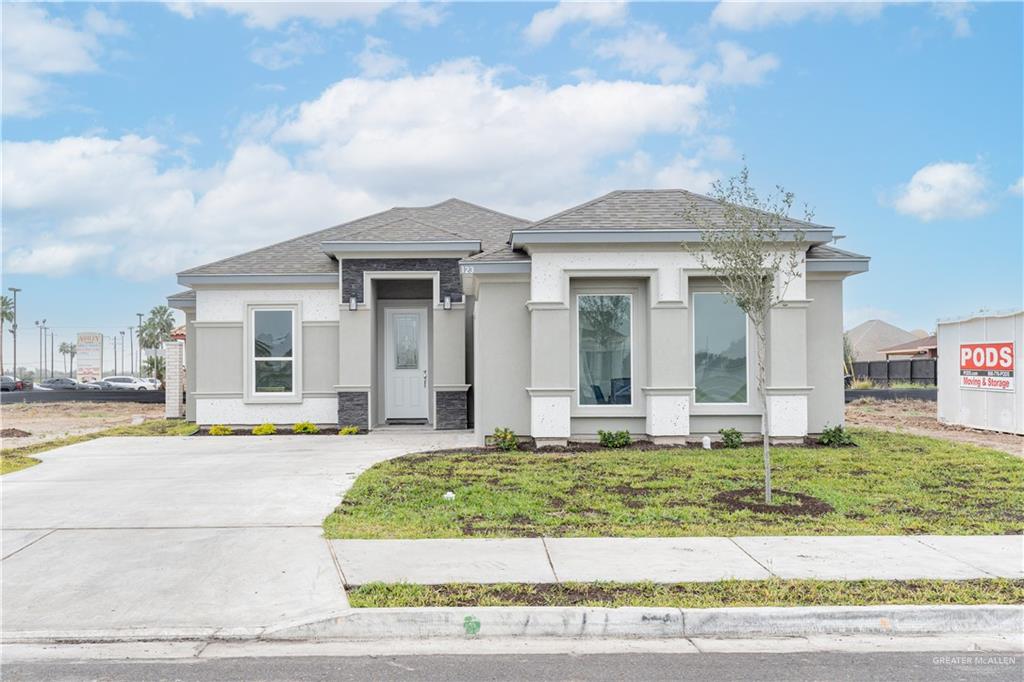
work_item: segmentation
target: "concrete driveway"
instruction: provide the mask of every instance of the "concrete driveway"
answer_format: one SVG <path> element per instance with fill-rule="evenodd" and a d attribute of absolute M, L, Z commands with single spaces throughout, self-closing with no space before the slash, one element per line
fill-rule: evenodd
<path fill-rule="evenodd" d="M 136 628 L 182 632 L 238 632 L 328 612 L 346 604 L 340 576 L 328 543 L 321 536 L 321 523 L 362 471 L 377 462 L 414 451 L 472 446 L 471 432 L 384 431 L 365 436 L 266 437 L 104 438 L 41 454 L 42 464 L 0 478 L 0 502 L 3 511 L 2 556 L 3 634 L 32 631 L 57 632 Z"/>

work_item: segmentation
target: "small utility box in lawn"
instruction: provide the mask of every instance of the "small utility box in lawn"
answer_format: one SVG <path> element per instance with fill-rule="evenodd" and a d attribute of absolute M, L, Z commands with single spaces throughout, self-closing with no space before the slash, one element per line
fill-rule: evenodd
<path fill-rule="evenodd" d="M 939 321 L 937 327 L 938 367 L 938 420 L 943 423 L 1024 435 L 1024 400 L 1016 374 L 1017 357 L 1024 337 L 1024 310 L 1003 313 L 983 314 L 967 318 Z"/>

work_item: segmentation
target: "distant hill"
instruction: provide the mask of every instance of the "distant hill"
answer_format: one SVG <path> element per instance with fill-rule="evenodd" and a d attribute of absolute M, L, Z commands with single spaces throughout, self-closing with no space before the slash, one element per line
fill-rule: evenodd
<path fill-rule="evenodd" d="M 855 360 L 860 361 L 885 360 L 885 356 L 877 351 L 881 349 L 890 347 L 920 338 L 915 334 L 878 319 L 866 321 L 847 331 L 846 333 L 852 347 Z"/>

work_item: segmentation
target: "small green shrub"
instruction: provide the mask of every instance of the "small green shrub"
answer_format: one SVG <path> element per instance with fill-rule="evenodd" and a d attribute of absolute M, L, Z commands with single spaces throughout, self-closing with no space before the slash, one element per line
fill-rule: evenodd
<path fill-rule="evenodd" d="M 358 434 L 360 430 L 358 426 L 352 425 L 348 425 L 340 428 L 337 434 L 344 436 L 350 435 L 354 435 Z"/>
<path fill-rule="evenodd" d="M 275 425 L 271 423 L 264 423 L 259 425 L 252 429 L 252 435 L 273 435 L 277 433 L 277 429 Z"/>
<path fill-rule="evenodd" d="M 602 446 L 610 448 L 620 448 L 628 446 L 633 442 L 628 430 L 610 431 L 598 430 L 599 441 Z"/>
<path fill-rule="evenodd" d="M 233 434 L 233 430 L 231 427 L 219 424 L 215 424 L 210 427 L 208 433 L 212 436 L 224 436 Z"/>
<path fill-rule="evenodd" d="M 320 431 L 319 427 L 311 422 L 305 421 L 294 424 L 292 430 L 294 434 L 316 434 Z"/>
<path fill-rule="evenodd" d="M 742 434 L 739 430 L 732 428 L 724 428 L 719 430 L 719 433 L 722 437 L 722 442 L 724 447 L 730 449 L 736 449 L 742 447 L 743 443 L 743 438 Z"/>
<path fill-rule="evenodd" d="M 818 440 L 820 444 L 830 447 L 844 447 L 851 446 L 855 444 L 850 433 L 844 429 L 842 425 L 835 425 L 837 426 L 824 428 Z"/>
<path fill-rule="evenodd" d="M 860 390 L 869 390 L 875 388 L 873 381 L 869 379 L 854 379 L 851 383 L 851 389 Z"/>
<path fill-rule="evenodd" d="M 493 433 L 493 441 L 495 446 L 502 450 L 507 452 L 512 451 L 517 451 L 519 442 L 517 435 L 510 429 L 502 427 L 496 427 Z"/>

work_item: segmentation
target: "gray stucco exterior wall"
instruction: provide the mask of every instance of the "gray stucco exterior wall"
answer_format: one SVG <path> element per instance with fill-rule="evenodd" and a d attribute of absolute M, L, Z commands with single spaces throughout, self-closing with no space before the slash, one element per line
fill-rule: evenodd
<path fill-rule="evenodd" d="M 364 271 L 438 271 L 440 282 L 440 303 L 446 295 L 450 296 L 453 302 L 463 301 L 461 278 L 459 270 L 458 259 L 446 258 L 400 259 L 387 258 L 355 259 L 345 258 L 340 265 L 341 272 L 342 302 L 346 302 L 354 295 L 359 302 L 366 302 L 364 287 Z"/>
<path fill-rule="evenodd" d="M 339 327 L 337 322 L 304 322 L 302 338 L 302 386 L 304 395 L 312 393 L 333 393 L 339 379 L 338 360 Z"/>
<path fill-rule="evenodd" d="M 244 363 L 243 326 L 241 322 L 208 323 L 196 322 L 193 326 L 195 349 L 195 370 L 196 374 L 195 393 L 199 396 L 212 394 L 241 396 L 243 391 L 243 371 Z"/>
<path fill-rule="evenodd" d="M 807 372 L 808 384 L 813 387 L 808 402 L 808 433 L 820 433 L 826 426 L 843 424 L 844 415 L 843 350 L 843 280 L 837 277 L 832 279 L 809 279 L 807 283 L 807 298 L 813 299 L 807 310 Z"/>
<path fill-rule="evenodd" d="M 526 389 L 530 380 L 531 330 L 530 313 L 525 306 L 530 294 L 529 281 L 489 281 L 481 277 L 475 305 L 473 321 L 474 359 L 474 429 L 479 443 L 497 427 L 507 427 L 519 434 L 528 435 L 530 431 L 530 399 Z"/>

